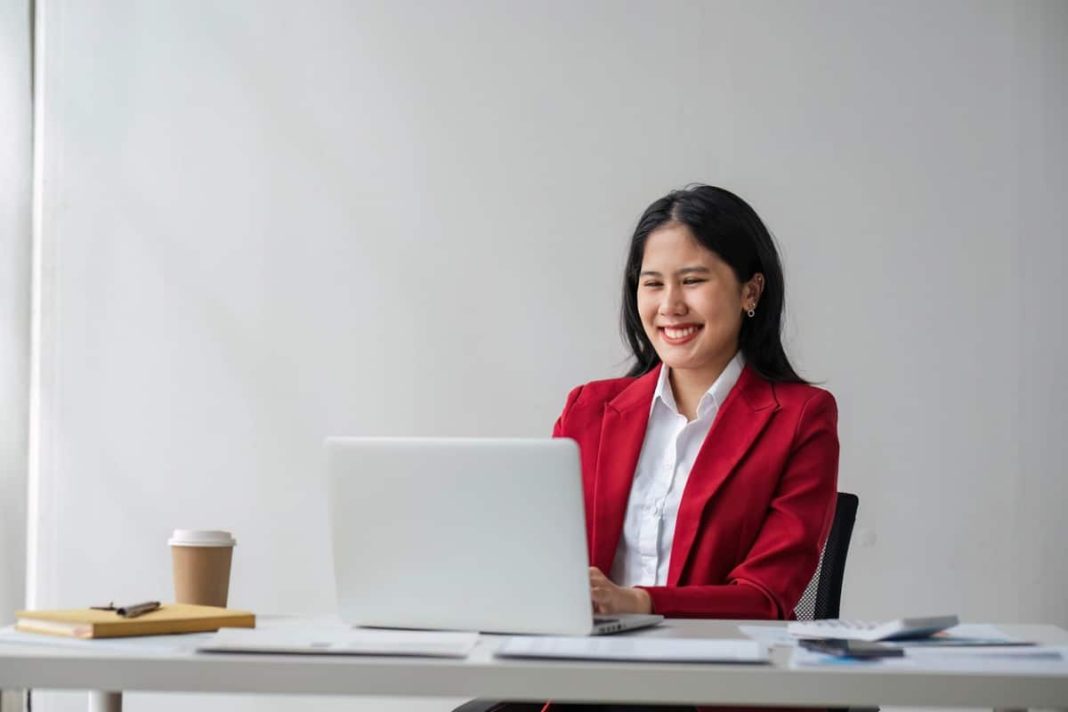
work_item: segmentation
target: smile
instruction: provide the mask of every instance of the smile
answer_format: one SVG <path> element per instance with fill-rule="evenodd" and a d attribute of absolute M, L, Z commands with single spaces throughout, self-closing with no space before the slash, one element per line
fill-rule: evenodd
<path fill-rule="evenodd" d="M 671 345 L 680 345 L 691 341 L 704 326 L 691 324 L 677 327 L 659 327 L 659 330 L 664 340 Z"/>

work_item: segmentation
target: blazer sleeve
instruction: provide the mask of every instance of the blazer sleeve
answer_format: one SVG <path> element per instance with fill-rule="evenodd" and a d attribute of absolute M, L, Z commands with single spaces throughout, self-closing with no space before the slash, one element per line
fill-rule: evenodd
<path fill-rule="evenodd" d="M 552 437 L 564 437 L 567 430 L 567 420 L 575 403 L 578 399 L 584 387 L 581 385 L 574 388 L 567 397 L 563 411 L 556 421 L 553 428 Z"/>
<path fill-rule="evenodd" d="M 788 619 L 814 573 L 833 519 L 836 498 L 839 451 L 836 404 L 830 393 L 819 389 L 803 406 L 782 475 L 762 525 L 747 556 L 728 573 L 727 584 L 641 587 L 649 592 L 655 612 L 671 617 L 704 617 L 750 619 Z"/>

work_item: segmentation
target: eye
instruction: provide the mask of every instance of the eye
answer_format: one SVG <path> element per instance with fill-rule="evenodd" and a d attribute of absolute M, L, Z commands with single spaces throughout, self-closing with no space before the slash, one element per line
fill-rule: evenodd
<path fill-rule="evenodd" d="M 662 286 L 662 282 L 655 280 L 650 280 L 643 282 L 642 286 L 650 288 L 654 288 Z"/>
<path fill-rule="evenodd" d="M 687 278 L 683 280 L 683 285 L 692 285 L 699 284 L 703 283 L 707 281 L 706 279 L 696 278 L 690 277 L 692 278 Z"/>

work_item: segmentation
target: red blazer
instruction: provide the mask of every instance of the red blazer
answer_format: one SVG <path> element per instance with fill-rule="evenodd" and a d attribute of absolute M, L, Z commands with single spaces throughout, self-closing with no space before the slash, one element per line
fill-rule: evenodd
<path fill-rule="evenodd" d="M 836 403 L 829 392 L 808 385 L 771 383 L 746 366 L 718 413 L 694 463 L 680 503 L 666 586 L 643 586 L 651 595 L 654 611 L 670 617 L 754 619 L 788 619 L 814 572 L 833 517 L 839 452 Z M 580 445 L 590 563 L 609 573 L 621 535 L 632 482 L 647 427 L 652 397 L 660 371 L 659 367 L 644 376 L 592 382 L 572 390 L 554 429 L 554 437 L 572 438 Z"/>

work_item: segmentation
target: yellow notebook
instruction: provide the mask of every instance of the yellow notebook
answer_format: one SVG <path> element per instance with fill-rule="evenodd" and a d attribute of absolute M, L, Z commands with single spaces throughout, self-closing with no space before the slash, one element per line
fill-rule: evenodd
<path fill-rule="evenodd" d="M 214 631 L 224 627 L 255 628 L 255 617 L 252 613 L 224 608 L 183 604 L 165 604 L 156 610 L 133 618 L 124 618 L 114 611 L 79 609 L 40 611 L 16 611 L 16 630 L 20 631 L 81 638 L 105 638 Z"/>

